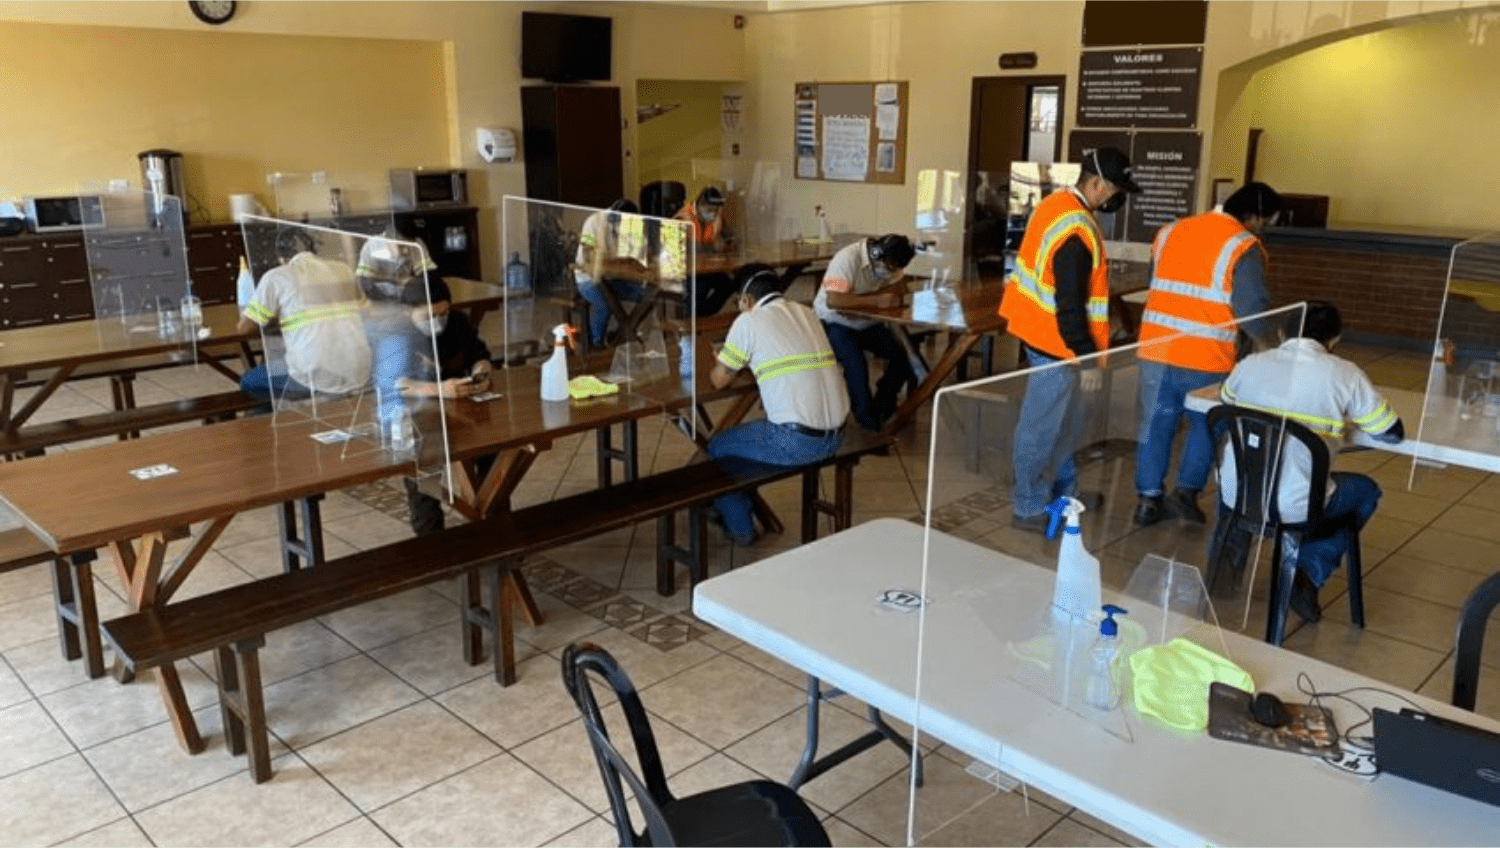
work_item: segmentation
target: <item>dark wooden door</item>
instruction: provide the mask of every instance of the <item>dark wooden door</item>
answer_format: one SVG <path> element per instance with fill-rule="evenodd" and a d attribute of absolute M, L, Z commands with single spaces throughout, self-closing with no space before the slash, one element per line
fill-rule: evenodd
<path fill-rule="evenodd" d="M 1011 162 L 1041 159 L 1040 151 L 1030 151 L 1032 100 L 1036 88 L 1055 86 L 1058 94 L 1057 115 L 1062 116 L 1065 78 L 1060 76 L 975 77 L 972 86 L 969 161 L 969 201 L 965 246 L 966 267 L 972 268 L 977 260 L 1003 253 L 1007 221 L 1004 200 L 1007 195 Z M 1050 161 L 1057 161 L 1062 153 L 1060 125 L 1054 135 Z M 988 190 L 980 192 L 982 182 Z"/>
<path fill-rule="evenodd" d="M 532 198 L 602 208 L 624 195 L 622 133 L 619 89 L 611 86 L 546 85 L 522 87 L 524 157 L 526 164 L 527 195 Z"/>

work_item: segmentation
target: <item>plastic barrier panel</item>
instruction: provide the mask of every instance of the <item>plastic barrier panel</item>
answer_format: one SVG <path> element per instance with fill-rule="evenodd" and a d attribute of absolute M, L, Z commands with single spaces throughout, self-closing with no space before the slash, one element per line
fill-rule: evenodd
<path fill-rule="evenodd" d="M 210 333 L 203 320 L 202 304 L 193 291 L 189 274 L 181 204 L 177 197 L 146 192 L 120 192 L 83 195 L 84 204 L 98 198 L 97 215 L 85 215 L 83 234 L 95 314 L 100 333 L 124 333 L 127 343 L 155 336 L 165 343 L 181 346 L 181 361 L 196 361 L 197 342 Z"/>

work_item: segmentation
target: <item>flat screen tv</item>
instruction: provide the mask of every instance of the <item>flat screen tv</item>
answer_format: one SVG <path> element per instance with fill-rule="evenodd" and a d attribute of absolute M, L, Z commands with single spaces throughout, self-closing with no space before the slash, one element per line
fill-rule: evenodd
<path fill-rule="evenodd" d="M 521 74 L 523 78 L 541 79 L 551 82 L 604 81 L 611 80 L 611 58 L 612 18 L 533 12 L 521 12 Z"/>

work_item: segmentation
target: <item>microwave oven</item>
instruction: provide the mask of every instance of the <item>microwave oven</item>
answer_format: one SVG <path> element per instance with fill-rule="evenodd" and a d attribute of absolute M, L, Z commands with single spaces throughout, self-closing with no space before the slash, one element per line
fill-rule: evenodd
<path fill-rule="evenodd" d="M 391 169 L 390 176 L 391 206 L 397 210 L 406 210 L 467 205 L 467 171 L 462 169 L 417 169 Z"/>
<path fill-rule="evenodd" d="M 97 195 L 64 195 L 60 196 L 32 196 L 24 198 L 25 214 L 28 225 L 33 232 L 41 233 L 78 231 L 88 227 L 104 226 L 103 199 Z"/>

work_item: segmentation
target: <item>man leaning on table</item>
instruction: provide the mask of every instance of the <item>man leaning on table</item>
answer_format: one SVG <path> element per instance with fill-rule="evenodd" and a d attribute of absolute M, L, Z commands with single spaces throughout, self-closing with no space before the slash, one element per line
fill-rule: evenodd
<path fill-rule="evenodd" d="M 1138 192 L 1127 154 L 1108 146 L 1084 155 L 1077 185 L 1056 191 L 1040 202 L 1030 219 L 1016 259 L 1016 269 L 1008 279 L 998 313 L 1007 319 L 1007 331 L 1021 341 L 1027 364 L 1034 368 L 1103 351 L 1109 346 L 1108 271 L 1103 236 L 1093 213 L 1117 211 L 1128 193 Z M 1103 382 L 1097 361 L 1091 361 L 1029 373 L 1014 442 L 1014 485 L 1012 526 L 1044 534 L 1048 524 L 1047 504 L 1061 495 L 1074 496 L 1089 509 L 1098 509 L 1103 499 L 1099 492 L 1078 492 L 1072 452 L 1078 448 L 1085 425 L 1077 391 L 1097 392 Z"/>
<path fill-rule="evenodd" d="M 1332 354 L 1341 336 L 1341 315 L 1334 305 L 1325 301 L 1310 301 L 1304 314 L 1296 313 L 1287 321 L 1285 341 L 1277 348 L 1249 356 L 1234 367 L 1220 391 L 1223 402 L 1289 417 L 1326 437 L 1341 438 L 1348 421 L 1375 438 L 1394 443 L 1404 439 L 1404 425 L 1359 366 Z M 1291 599 L 1291 609 L 1310 623 L 1321 618 L 1317 594 L 1353 541 L 1348 529 L 1331 536 L 1301 543 Z M 1331 472 L 1324 515 L 1330 518 L 1352 514 L 1361 529 L 1375 513 L 1381 494 L 1380 486 L 1368 476 L 1349 472 Z M 1293 445 L 1284 457 L 1278 499 L 1279 513 L 1286 522 L 1297 522 L 1306 518 L 1311 458 L 1301 445 Z M 1230 517 L 1232 505 L 1223 501 L 1235 497 L 1237 478 L 1233 458 L 1227 449 L 1220 466 L 1218 521 L 1222 523 Z"/>
<path fill-rule="evenodd" d="M 346 264 L 316 256 L 312 234 L 297 227 L 284 227 L 277 233 L 275 250 L 281 265 L 264 273 L 239 321 L 238 332 L 248 334 L 277 321 L 285 344 L 285 362 L 265 363 L 247 371 L 240 380 L 241 391 L 260 399 L 307 397 L 315 391 L 322 394 L 343 394 L 363 387 L 371 380 L 372 356 L 362 323 L 354 272 Z"/>
<path fill-rule="evenodd" d="M 1150 286 L 1141 321 L 1139 398 L 1141 410 L 1135 480 L 1139 501 L 1132 521 L 1138 526 L 1150 526 L 1168 515 L 1201 524 L 1207 519 L 1196 502 L 1209 477 L 1213 450 L 1204 413 L 1185 410 L 1185 398 L 1190 392 L 1220 382 L 1236 363 L 1239 345 L 1253 338 L 1255 350 L 1271 346 L 1275 341 L 1265 337 L 1268 328 L 1234 323 L 1270 309 L 1271 301 L 1265 282 L 1266 254 L 1257 235 L 1274 221 L 1282 206 L 1281 197 L 1265 183 L 1251 182 L 1234 192 L 1219 210 L 1177 220 L 1161 228 L 1153 242 Z M 1174 438 L 1184 413 L 1189 426 L 1174 491 L 1167 497 L 1164 489 Z"/>
<path fill-rule="evenodd" d="M 837 453 L 850 404 L 834 353 L 822 325 L 812 310 L 782 296 L 780 280 L 768 265 L 754 264 L 743 267 L 738 273 L 740 314 L 735 320 L 709 377 L 715 388 L 725 388 L 741 369 L 749 366 L 758 384 L 765 419 L 743 423 L 713 437 L 708 446 L 708 455 L 725 467 L 734 467 L 736 459 L 794 467 L 823 460 Z M 730 542 L 749 546 L 756 540 L 749 494 L 738 491 L 718 498 L 714 504 Z"/>
<path fill-rule="evenodd" d="M 861 308 L 889 308 L 901 306 L 906 289 L 903 270 L 915 256 L 915 249 L 905 235 L 887 234 L 878 238 L 863 238 L 839 250 L 830 261 L 813 304 L 843 372 L 855 420 L 863 428 L 877 432 L 896 409 L 898 395 L 913 374 L 907 351 L 889 327 L 874 318 L 857 317 L 839 310 Z M 885 361 L 884 370 L 871 395 L 866 351 Z"/>

